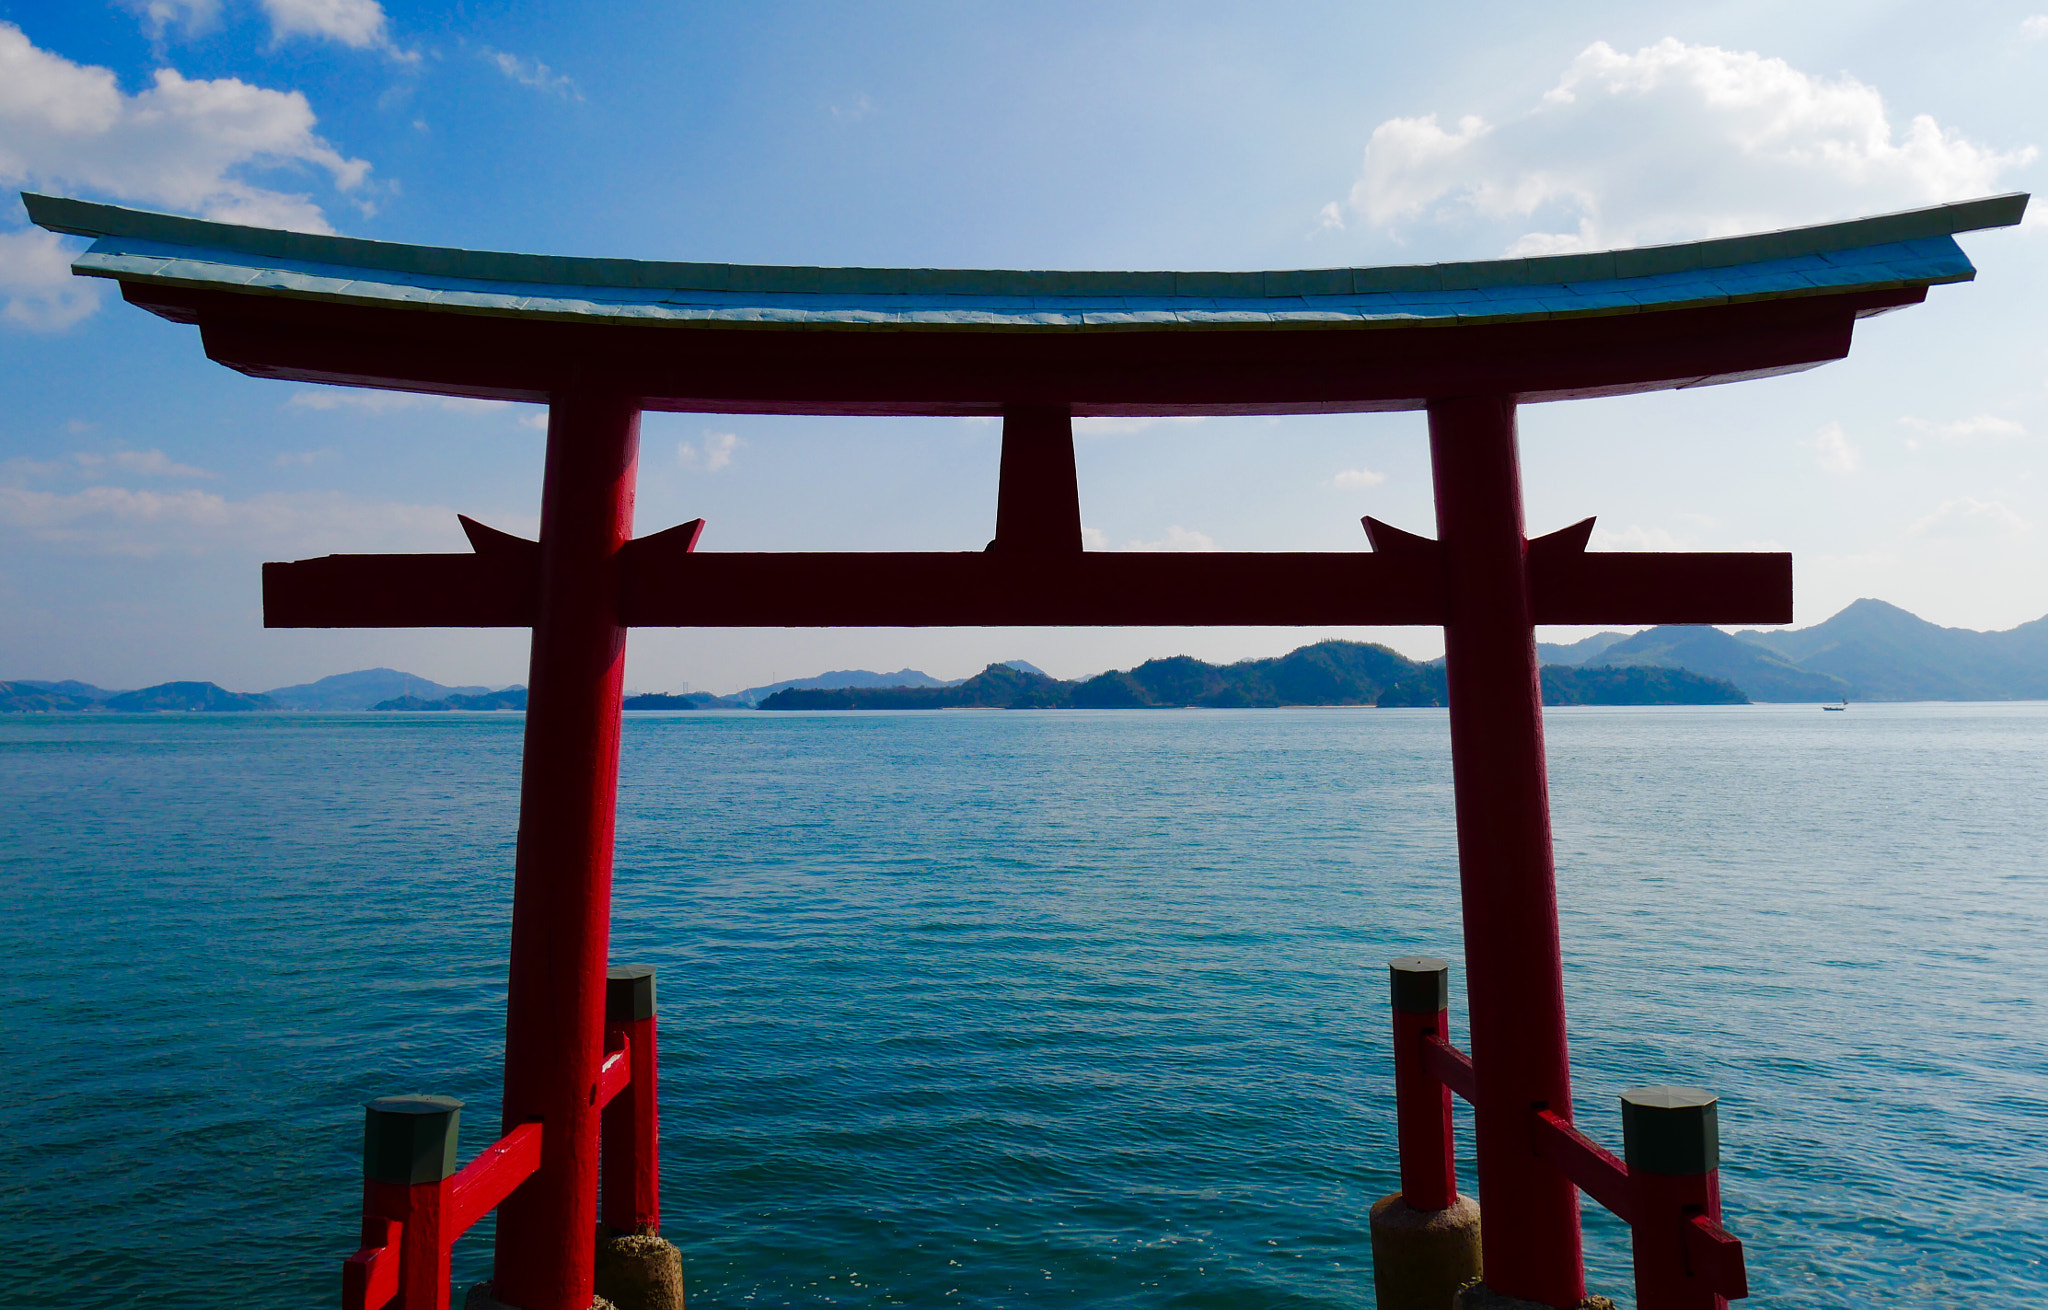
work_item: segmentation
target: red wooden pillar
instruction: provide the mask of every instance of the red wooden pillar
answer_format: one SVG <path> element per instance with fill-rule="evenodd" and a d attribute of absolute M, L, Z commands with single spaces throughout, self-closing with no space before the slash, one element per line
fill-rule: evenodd
<path fill-rule="evenodd" d="M 1423 1063 L 1423 1037 L 1430 1032 L 1448 1041 L 1448 964 L 1433 957 L 1404 957 L 1390 962 L 1398 1145 L 1402 1200 L 1415 1211 L 1443 1210 L 1457 1200 L 1451 1090 L 1430 1073 Z"/>
<path fill-rule="evenodd" d="M 493 1292 L 501 1303 L 523 1310 L 587 1310 L 591 1306 L 599 1161 L 598 1075 L 603 1053 L 611 873 L 626 631 L 619 621 L 617 556 L 631 534 L 639 426 L 637 402 L 623 397 L 570 393 L 552 397 L 542 505 L 540 594 L 530 665 L 509 978 L 503 1130 L 536 1119 L 544 1125 L 540 1170 L 499 1209 Z"/>
<path fill-rule="evenodd" d="M 619 1234 L 659 1232 L 658 1073 L 654 969 L 644 966 L 614 966 L 608 973 L 606 1016 L 610 1034 L 609 1049 L 627 1049 L 631 1081 L 602 1109 L 602 1218 L 606 1227 Z"/>
<path fill-rule="evenodd" d="M 1508 396 L 1432 400 L 1428 408 L 1439 534 L 1444 552 L 1449 615 L 1446 650 L 1472 1047 L 1476 1078 L 1475 1135 L 1485 1283 L 1495 1292 L 1560 1307 L 1574 1306 L 1585 1295 L 1578 1204 L 1574 1185 L 1531 1148 L 1530 1109 L 1545 1106 L 1569 1120 L 1571 1102 L 1540 693 L 1527 568 L 1514 404 Z"/>

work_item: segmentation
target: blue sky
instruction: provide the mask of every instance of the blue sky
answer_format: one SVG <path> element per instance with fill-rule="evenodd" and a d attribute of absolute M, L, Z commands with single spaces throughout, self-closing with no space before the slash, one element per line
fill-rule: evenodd
<path fill-rule="evenodd" d="M 0 5 L 0 183 L 172 211 L 412 242 L 531 251 L 733 262 L 994 267 L 1277 268 L 1410 262 L 1689 239 L 2039 187 L 2048 124 L 2048 10 L 2021 5 L 1823 4 L 1362 6 L 1357 4 L 411 5 L 359 0 L 77 0 Z M 524 680 L 523 632 L 267 632 L 260 627 L 259 563 L 333 552 L 462 549 L 457 510 L 527 534 L 535 528 L 543 433 L 532 408 L 402 398 L 247 379 L 204 361 L 196 337 L 62 271 L 77 243 L 33 231 L 10 196 L 0 221 L 0 677 L 79 677 L 113 687 L 192 677 L 250 690 L 383 663 L 455 683 Z M 1872 595 L 1954 627 L 2001 628 L 2048 614 L 2048 213 L 2019 229 L 1964 237 L 1981 279 L 1862 326 L 1850 360 L 1797 376 L 1690 393 L 1527 407 L 1522 424 L 1531 531 L 1598 514 L 1597 549 L 1792 549 L 1802 625 Z M 644 426 L 639 531 L 706 516 L 705 549 L 976 549 L 992 534 L 998 430 L 969 421 L 649 415 Z M 1407 414 L 1084 424 L 1077 443 L 1084 521 L 1101 549 L 1359 549 L 1361 513 L 1432 530 L 1424 421 Z M 628 678 L 636 687 L 726 689 L 835 667 L 916 668 L 954 677 L 1017 656 L 1067 677 L 1181 652 L 1228 660 L 1340 634 L 1437 654 L 1435 630 L 636 632 Z"/>

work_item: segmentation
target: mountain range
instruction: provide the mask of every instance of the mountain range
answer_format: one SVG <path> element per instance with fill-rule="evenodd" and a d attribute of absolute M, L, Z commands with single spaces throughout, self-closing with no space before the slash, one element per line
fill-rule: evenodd
<path fill-rule="evenodd" d="M 1727 632 L 1705 625 L 1665 625 L 1631 635 L 1606 631 L 1569 644 L 1538 643 L 1546 704 L 1724 703 L 1730 694 L 1756 701 L 2048 699 L 2048 617 L 1995 633 L 1940 627 L 1885 602 L 1864 598 L 1811 628 Z M 891 673 L 845 670 L 751 687 L 728 697 L 702 692 L 634 695 L 626 700 L 627 710 L 727 708 L 846 708 L 863 696 L 886 693 L 891 703 L 1128 705 L 1441 704 L 1442 660 L 1418 663 L 1380 646 L 1327 641 L 1270 659 L 1218 667 L 1181 655 L 1064 684 L 1023 660 L 1009 661 L 968 679 L 942 680 L 910 668 Z M 233 693 L 207 682 L 175 682 L 120 692 L 73 680 L 0 682 L 0 712 L 507 709 L 524 708 L 524 687 L 448 686 L 401 671 L 379 667 L 257 693 Z"/>

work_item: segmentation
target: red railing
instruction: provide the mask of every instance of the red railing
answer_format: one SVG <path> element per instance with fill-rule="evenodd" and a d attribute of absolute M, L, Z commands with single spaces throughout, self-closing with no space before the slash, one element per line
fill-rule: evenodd
<path fill-rule="evenodd" d="M 1636 1129 L 1633 1120 L 1676 1115 L 1696 1125 L 1691 1151 L 1666 1152 L 1677 1164 L 1662 1159 L 1634 1170 L 1577 1129 L 1562 1114 L 1541 1106 L 1530 1111 L 1531 1147 L 1583 1192 L 1630 1226 L 1638 1310 L 1726 1310 L 1728 1301 L 1748 1296 L 1742 1242 L 1722 1228 L 1713 1097 L 1685 1089 L 1641 1089 L 1624 1095 L 1624 1128 L 1632 1155 L 1640 1131 L 1646 1157 L 1657 1152 L 1651 1128 Z M 1394 1060 L 1403 1200 L 1417 1210 L 1442 1210 L 1458 1198 L 1448 1098 L 1454 1093 L 1471 1104 L 1478 1082 L 1471 1057 L 1448 1043 L 1447 985 L 1436 970 L 1402 970 L 1412 961 L 1401 961 L 1395 969 Z"/>
<path fill-rule="evenodd" d="M 450 1303 L 450 1253 L 455 1242 L 541 1169 L 544 1125 L 536 1121 L 517 1126 L 458 1171 L 453 1168 L 461 1102 L 446 1097 L 388 1097 L 367 1108 L 362 1247 L 342 1264 L 343 1310 L 448 1310 Z M 600 1106 L 601 1210 L 605 1225 L 622 1233 L 658 1229 L 657 1049 L 650 970 L 642 1004 L 631 989 L 609 995 L 606 1053 L 598 1071 L 596 1095 Z"/>

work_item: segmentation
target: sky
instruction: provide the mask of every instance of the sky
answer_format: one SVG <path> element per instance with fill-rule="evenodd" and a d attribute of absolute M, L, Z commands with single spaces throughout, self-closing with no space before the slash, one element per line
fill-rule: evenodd
<path fill-rule="evenodd" d="M 534 534 L 546 419 L 536 408 L 251 380 L 204 360 L 198 337 L 65 270 L 83 243 L 32 229 L 12 193 L 31 189 L 237 222 L 469 248 L 714 262 L 939 267 L 1254 269 L 1414 263 L 1664 242 L 1839 219 L 2040 186 L 2048 134 L 2048 8 L 2013 4 L 1808 3 L 1460 5 L 1109 3 L 381 3 L 377 0 L 0 0 L 0 678 L 77 678 L 115 688 L 192 678 L 250 691 L 378 665 L 463 684 L 525 681 L 524 631 L 266 631 L 260 624 L 260 562 L 344 552 L 465 550 L 455 514 Z M 1526 406 L 1520 420 L 1530 534 L 1598 515 L 1594 549 L 1792 550 L 1799 626 L 1872 596 L 1948 626 L 1998 630 L 2048 614 L 2048 214 L 2038 204 L 2023 227 L 1962 237 L 1980 278 L 1859 326 L 1850 359 L 1793 376 L 1688 392 Z M 968 420 L 646 415 L 636 531 L 705 517 L 705 550 L 976 550 L 993 534 L 1000 426 Z M 1077 459 L 1088 544 L 1111 550 L 1361 550 L 1361 514 L 1433 533 L 1425 418 L 1388 414 L 1078 423 Z M 637 690 L 727 690 L 833 669 L 914 667 L 952 678 L 1016 657 L 1068 678 L 1182 652 L 1218 661 L 1279 653 L 1324 636 L 1376 640 L 1422 658 L 1442 651 L 1437 629 L 635 630 L 627 680 Z"/>

